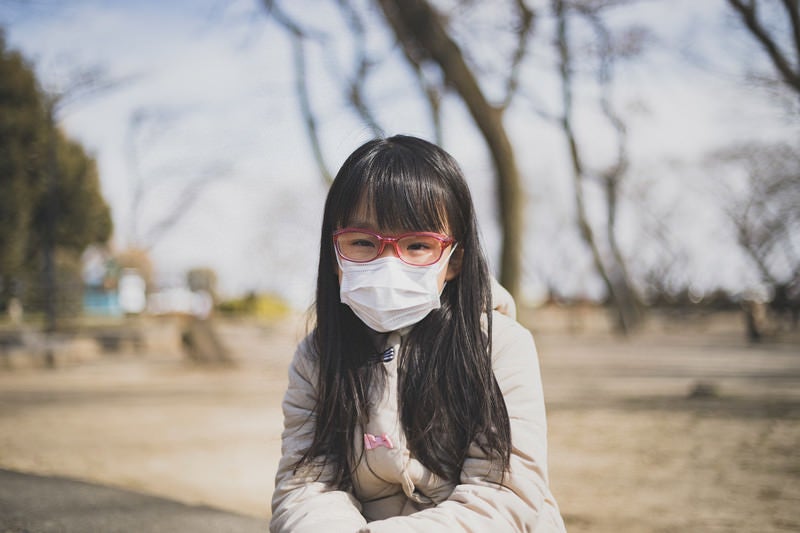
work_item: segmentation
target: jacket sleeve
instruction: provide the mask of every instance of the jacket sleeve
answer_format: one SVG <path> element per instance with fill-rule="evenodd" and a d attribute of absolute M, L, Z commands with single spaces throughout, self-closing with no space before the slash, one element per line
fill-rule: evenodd
<path fill-rule="evenodd" d="M 297 350 L 289 369 L 289 383 L 282 405 L 284 417 L 284 429 L 282 435 L 282 452 L 276 475 L 275 488 L 272 499 L 272 517 L 270 521 L 270 532 L 317 533 L 323 531 L 356 532 L 367 523 L 360 512 L 360 504 L 350 493 L 333 488 L 328 482 L 332 478 L 330 469 L 320 471 L 320 467 L 304 467 L 295 471 L 293 466 L 312 442 L 314 431 L 315 417 L 313 413 L 316 397 L 316 385 L 315 372 L 307 354 L 308 340 Z"/>
<path fill-rule="evenodd" d="M 565 530 L 558 508 L 549 491 L 546 461 L 547 451 L 545 409 L 539 368 L 535 345 L 529 332 L 512 320 L 494 313 L 493 356 L 494 371 L 505 400 L 510 420 L 512 443 L 510 469 L 500 483 L 500 474 L 478 447 L 473 445 L 463 466 L 460 481 L 448 499 L 438 505 L 404 517 L 395 517 L 369 523 L 362 531 L 377 533 L 402 532 L 486 532 L 513 531 L 560 532 Z"/>

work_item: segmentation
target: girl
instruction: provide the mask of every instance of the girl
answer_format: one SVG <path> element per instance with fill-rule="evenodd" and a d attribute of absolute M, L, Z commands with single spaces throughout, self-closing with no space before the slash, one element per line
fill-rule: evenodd
<path fill-rule="evenodd" d="M 510 317 L 493 311 L 492 294 L 506 296 L 505 308 L 513 313 L 513 301 L 498 286 L 494 291 L 480 244 L 471 196 L 457 163 L 442 149 L 417 137 L 399 136 L 367 142 L 346 159 L 328 194 L 323 217 L 316 301 L 316 326 L 299 347 L 289 369 L 289 385 L 283 402 L 284 430 L 270 525 L 271 532 L 443 532 L 564 531 L 563 521 L 547 484 L 545 411 L 536 351 L 531 334 Z"/>

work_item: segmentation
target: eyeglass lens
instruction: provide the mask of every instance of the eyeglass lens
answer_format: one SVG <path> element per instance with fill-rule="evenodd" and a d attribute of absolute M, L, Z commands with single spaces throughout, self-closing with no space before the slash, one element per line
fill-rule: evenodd
<path fill-rule="evenodd" d="M 443 249 L 443 243 L 434 237 L 414 234 L 403 237 L 397 241 L 397 250 L 401 259 L 408 263 L 418 265 L 427 265 L 435 262 L 441 257 Z M 346 232 L 339 234 L 337 242 L 339 252 L 344 259 L 359 262 L 369 261 L 378 257 L 381 246 L 380 239 L 375 235 L 359 232 Z M 392 242 L 387 242 L 387 246 L 391 246 Z"/>

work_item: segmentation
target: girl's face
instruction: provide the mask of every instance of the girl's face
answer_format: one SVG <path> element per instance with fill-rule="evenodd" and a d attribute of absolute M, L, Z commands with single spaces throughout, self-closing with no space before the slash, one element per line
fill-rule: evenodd
<path fill-rule="evenodd" d="M 370 230 L 385 236 L 392 236 L 405 233 L 405 230 L 387 230 L 383 228 L 379 228 L 375 217 L 374 210 L 366 208 L 363 199 L 359 204 L 351 220 L 345 225 L 352 227 Z M 440 293 L 443 289 L 445 282 L 453 279 L 459 274 L 461 262 L 463 255 L 463 249 L 457 247 L 451 256 L 452 244 L 445 247 L 439 264 L 442 268 L 438 276 L 438 286 Z M 393 246 L 387 245 L 376 259 L 390 256 L 398 257 Z M 449 227 L 443 228 L 428 228 L 427 231 L 449 235 Z M 337 262 L 335 267 L 340 285 L 342 281 L 342 271 Z M 447 262 L 446 269 L 440 262 Z"/>

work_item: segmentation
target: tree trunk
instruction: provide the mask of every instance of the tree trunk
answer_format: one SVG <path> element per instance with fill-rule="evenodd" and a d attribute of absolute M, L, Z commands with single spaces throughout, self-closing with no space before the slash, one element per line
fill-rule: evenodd
<path fill-rule="evenodd" d="M 403 47 L 406 56 L 412 64 L 426 60 L 432 61 L 440 68 L 449 86 L 453 88 L 467 107 L 471 116 L 482 135 L 491 155 L 496 174 L 498 190 L 498 206 L 503 234 L 499 280 L 514 296 L 518 296 L 521 278 L 522 237 L 524 200 L 520 183 L 520 177 L 512 146 L 503 123 L 501 109 L 490 104 L 481 89 L 471 69 L 466 63 L 459 47 L 447 32 L 439 15 L 427 0 L 378 0 L 385 18 Z"/>

